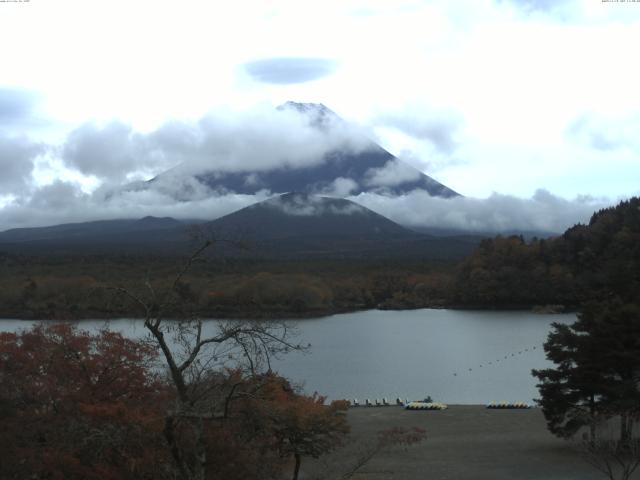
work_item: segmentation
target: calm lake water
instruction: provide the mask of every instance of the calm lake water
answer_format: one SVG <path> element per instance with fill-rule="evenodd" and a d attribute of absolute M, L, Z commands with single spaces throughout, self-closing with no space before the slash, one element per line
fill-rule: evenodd
<path fill-rule="evenodd" d="M 552 322 L 571 323 L 576 319 L 574 314 L 542 315 L 523 312 L 465 311 L 424 309 L 408 311 L 381 311 L 373 310 L 297 321 L 298 342 L 302 344 L 312 343 L 309 353 L 291 353 L 273 362 L 274 369 L 299 384 L 309 393 L 316 391 L 331 398 L 372 399 L 386 397 L 391 400 L 397 398 L 421 399 L 429 395 L 436 401 L 461 404 L 475 404 L 496 401 L 531 401 L 537 397 L 536 381 L 530 374 L 532 368 L 544 368 L 548 366 L 542 347 Z M 138 337 L 145 334 L 141 321 L 121 319 L 109 321 L 109 328 L 120 331 L 129 336 Z M 0 330 L 11 331 L 28 326 L 29 322 L 0 319 Z M 105 321 L 82 321 L 81 326 L 88 329 L 104 326 Z M 210 320 L 211 327 L 216 320 Z"/>

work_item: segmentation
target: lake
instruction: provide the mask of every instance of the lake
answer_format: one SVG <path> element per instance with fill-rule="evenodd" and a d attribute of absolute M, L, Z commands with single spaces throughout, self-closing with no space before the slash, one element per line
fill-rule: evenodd
<path fill-rule="evenodd" d="M 274 370 L 302 385 L 308 393 L 318 392 L 331 398 L 372 399 L 386 397 L 391 400 L 397 398 L 421 399 L 429 395 L 436 401 L 454 404 L 481 404 L 496 401 L 531 401 L 538 396 L 530 369 L 549 367 L 542 348 L 552 322 L 571 323 L 576 319 L 574 314 L 544 315 L 518 311 L 471 311 L 423 309 L 399 311 L 384 311 L 372 310 L 297 321 L 298 337 L 296 341 L 303 344 L 312 343 L 309 353 L 293 352 L 273 362 Z M 110 320 L 108 327 L 136 338 L 145 333 L 141 320 Z M 0 330 L 13 331 L 31 323 L 15 320 L 0 320 Z M 81 321 L 82 327 L 90 329 L 105 325 L 103 321 Z"/>

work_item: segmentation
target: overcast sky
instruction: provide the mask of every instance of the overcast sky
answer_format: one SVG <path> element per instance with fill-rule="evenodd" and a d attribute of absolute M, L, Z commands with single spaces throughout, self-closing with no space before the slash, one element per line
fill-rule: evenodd
<path fill-rule="evenodd" d="M 301 147 L 287 143 L 276 145 L 276 139 L 309 134 L 287 120 L 271 121 L 266 113 L 287 100 L 323 103 L 395 155 L 468 198 L 453 203 L 429 202 L 417 194 L 400 199 L 361 197 L 360 202 L 405 222 L 481 229 L 489 225 L 558 229 L 587 219 L 591 210 L 640 193 L 640 71 L 637 67 L 637 49 L 640 44 L 640 2 L 608 2 L 601 0 L 388 0 L 150 1 L 26 0 L 0 2 L 0 39 L 3 53 L 0 68 L 0 228 L 148 214 L 215 217 L 258 199 L 232 195 L 213 199 L 204 191 L 178 204 L 164 192 L 105 194 L 126 182 L 148 179 L 193 155 L 194 137 L 224 145 L 215 158 L 224 169 L 245 169 L 254 152 Z M 240 149 L 236 156 L 222 153 Z M 224 144 L 232 136 L 240 141 Z"/>

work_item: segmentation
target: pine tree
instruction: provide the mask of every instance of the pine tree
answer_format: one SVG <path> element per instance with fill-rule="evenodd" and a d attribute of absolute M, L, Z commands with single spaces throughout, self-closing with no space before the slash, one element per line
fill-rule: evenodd
<path fill-rule="evenodd" d="M 620 440 L 623 444 L 631 439 L 633 422 L 640 413 L 640 306 L 633 304 L 625 304 L 618 300 L 586 304 L 573 325 L 554 324 L 544 348 L 548 359 L 555 363 L 556 367 L 532 372 L 541 382 L 538 386 L 541 396 L 539 401 L 551 432 L 562 437 L 570 437 L 583 427 L 590 426 L 591 440 L 595 440 L 597 422 L 601 420 L 619 416 L 621 421 Z"/>

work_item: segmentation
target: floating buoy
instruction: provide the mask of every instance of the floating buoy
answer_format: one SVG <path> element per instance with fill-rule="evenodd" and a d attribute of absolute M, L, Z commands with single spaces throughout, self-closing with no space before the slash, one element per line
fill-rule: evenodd
<path fill-rule="evenodd" d="M 532 406 L 524 402 L 512 402 L 514 403 L 506 402 L 492 402 L 485 407 L 491 409 L 528 409 Z"/>
<path fill-rule="evenodd" d="M 445 404 L 437 402 L 429 402 L 431 403 L 423 402 L 409 402 L 405 407 L 405 409 L 410 410 L 444 410 L 449 407 Z"/>

